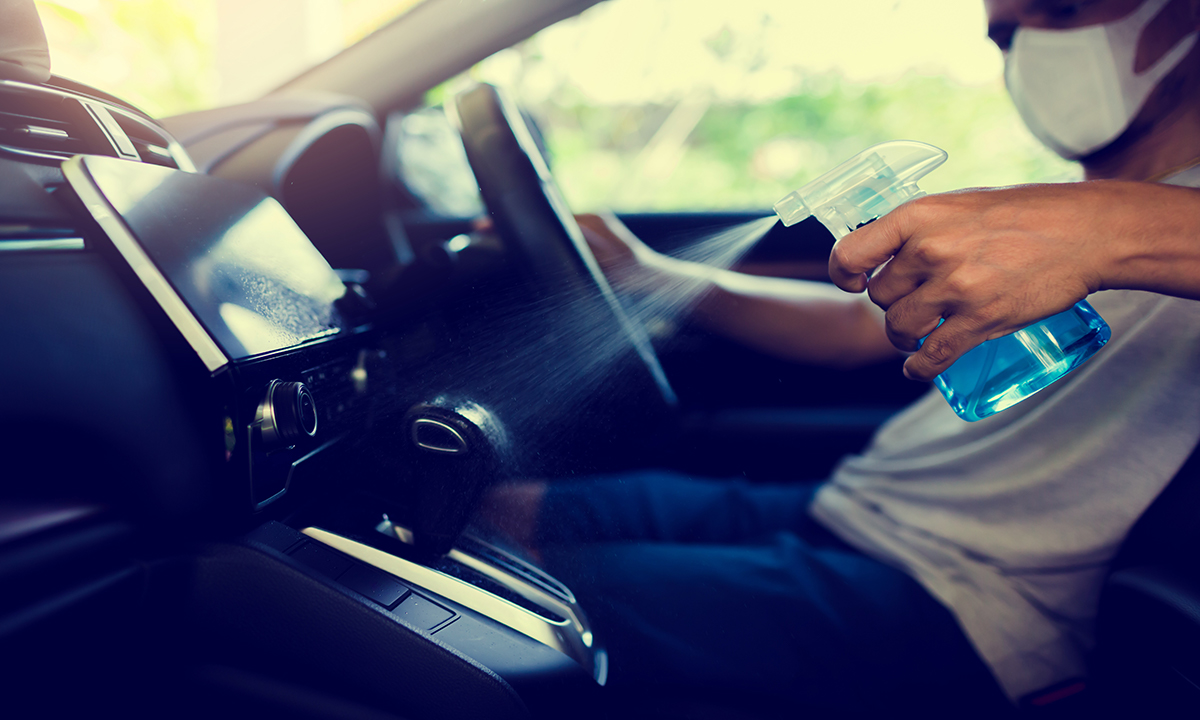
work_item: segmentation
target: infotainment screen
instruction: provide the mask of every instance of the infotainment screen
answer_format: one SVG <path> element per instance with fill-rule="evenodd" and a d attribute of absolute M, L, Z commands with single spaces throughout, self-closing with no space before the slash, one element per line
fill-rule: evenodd
<path fill-rule="evenodd" d="M 91 213 L 144 284 L 212 370 L 227 362 L 286 348 L 342 331 L 345 326 L 334 303 L 346 293 L 344 284 L 279 203 L 251 187 L 213 177 L 107 157 L 80 156 L 64 163 L 64 174 Z M 201 329 L 209 338 L 196 336 Z"/>

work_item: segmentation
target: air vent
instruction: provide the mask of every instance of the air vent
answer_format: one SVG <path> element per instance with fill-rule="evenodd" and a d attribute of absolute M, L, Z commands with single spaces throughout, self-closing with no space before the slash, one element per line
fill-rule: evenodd
<path fill-rule="evenodd" d="M 0 81 L 0 152 L 30 158 L 57 162 L 77 154 L 94 154 L 120 157 L 173 168 L 191 169 L 191 164 L 181 149 L 166 132 L 151 122 L 124 108 L 62 90 L 10 81 Z"/>
<path fill-rule="evenodd" d="M 81 250 L 85 249 L 85 242 L 79 233 L 70 228 L 47 227 L 21 223 L 0 224 L 0 254 L 16 251 L 48 251 Z"/>
<path fill-rule="evenodd" d="M 78 153 L 99 152 L 114 154 L 110 145 L 78 100 L 55 93 L 40 93 L 0 86 L 0 146 L 6 149 L 48 154 L 59 157 L 67 157 Z"/>
<path fill-rule="evenodd" d="M 170 136 L 163 130 L 148 122 L 127 114 L 118 108 L 113 108 L 113 114 L 119 125 L 132 142 L 140 159 L 144 162 L 179 169 L 180 165 L 178 158 L 179 148 Z"/>

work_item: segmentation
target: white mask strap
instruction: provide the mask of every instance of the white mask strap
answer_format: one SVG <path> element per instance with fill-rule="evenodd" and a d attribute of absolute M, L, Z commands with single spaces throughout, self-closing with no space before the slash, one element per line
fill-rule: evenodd
<path fill-rule="evenodd" d="M 1138 47 L 1142 32 L 1172 0 L 1147 0 L 1126 17 L 1105 26 L 1114 60 L 1118 65 L 1117 71 L 1122 74 L 1127 72 L 1136 84 L 1137 89 L 1145 89 L 1146 94 L 1172 70 L 1195 45 L 1197 38 L 1195 31 L 1182 38 L 1152 66 L 1139 73 L 1133 72 Z"/>
<path fill-rule="evenodd" d="M 1006 82 L 1019 111 L 1033 133 L 1054 151 L 1067 158 L 1082 157 L 1109 144 L 1127 129 L 1155 88 L 1196 46 L 1198 34 L 1194 31 L 1182 38 L 1152 66 L 1138 75 L 1133 70 L 1141 34 L 1172 0 L 1147 0 L 1127 16 L 1111 23 L 1066 30 L 1018 28 L 1006 58 Z"/>

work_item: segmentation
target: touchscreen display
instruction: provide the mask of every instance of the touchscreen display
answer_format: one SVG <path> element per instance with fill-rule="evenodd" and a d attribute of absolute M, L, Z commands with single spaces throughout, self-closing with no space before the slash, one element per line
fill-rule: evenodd
<path fill-rule="evenodd" d="M 344 284 L 277 201 L 248 186 L 204 175 L 92 155 L 82 160 L 91 181 L 165 279 L 229 358 L 237 359 L 286 348 L 343 330 L 343 323 L 334 303 L 346 292 Z"/>

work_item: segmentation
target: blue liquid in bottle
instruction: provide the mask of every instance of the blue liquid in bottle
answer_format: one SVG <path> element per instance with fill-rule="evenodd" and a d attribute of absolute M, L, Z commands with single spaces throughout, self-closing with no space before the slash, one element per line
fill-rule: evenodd
<path fill-rule="evenodd" d="M 1068 310 L 1006 336 L 983 343 L 964 355 L 934 381 L 956 414 L 968 421 L 975 421 L 1009 408 L 1057 381 L 1087 360 L 1110 339 L 1111 329 L 1086 301 Z M 946 153 L 932 145 L 911 141 L 891 141 L 867 149 L 780 200 L 774 208 L 784 226 L 791 226 L 814 215 L 838 240 L 908 201 L 924 195 L 916 182 L 946 161 Z"/>
<path fill-rule="evenodd" d="M 985 342 L 968 352 L 933 381 L 955 412 L 966 421 L 975 421 L 999 412 L 1031 396 L 1077 368 L 1105 344 L 1111 336 L 1111 328 L 1086 301 L 1081 301 L 1071 309 L 1003 337 Z"/>

